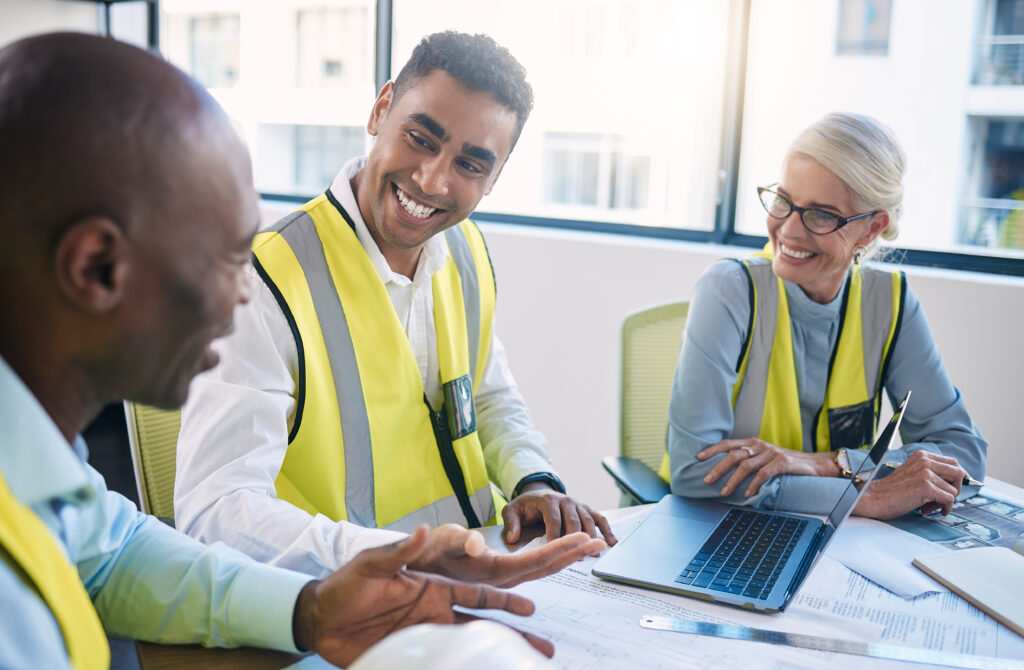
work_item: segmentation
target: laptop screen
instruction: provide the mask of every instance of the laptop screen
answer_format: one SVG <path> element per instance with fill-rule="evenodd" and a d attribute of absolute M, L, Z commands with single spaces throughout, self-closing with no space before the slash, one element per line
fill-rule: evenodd
<path fill-rule="evenodd" d="M 886 456 L 890 444 L 899 425 L 910 395 L 909 390 L 884 429 L 879 435 L 867 456 L 855 474 L 855 478 L 863 473 L 870 473 L 879 466 Z M 866 485 L 860 491 L 854 486 L 852 479 L 827 519 L 826 524 L 834 531 L 836 527 L 846 519 L 859 499 L 860 495 Z M 864 475 L 864 479 L 871 478 Z"/>

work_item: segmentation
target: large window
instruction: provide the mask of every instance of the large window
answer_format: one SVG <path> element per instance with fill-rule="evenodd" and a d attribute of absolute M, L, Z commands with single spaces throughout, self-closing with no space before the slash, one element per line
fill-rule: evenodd
<path fill-rule="evenodd" d="M 364 153 L 368 147 L 365 126 L 375 92 L 372 71 L 375 3 L 371 0 L 162 0 L 161 49 L 169 59 L 207 85 L 241 131 L 253 156 L 255 185 L 261 193 L 303 199 L 324 191 L 347 158 Z"/>
<path fill-rule="evenodd" d="M 389 0 L 383 13 L 392 67 L 379 81 L 395 75 L 423 34 L 449 29 L 491 34 L 524 64 L 536 96 L 535 109 L 493 192 L 480 205 L 478 216 L 537 225 L 567 225 L 619 232 L 756 245 L 764 238 L 764 218 L 754 188 L 776 181 L 787 145 L 798 131 L 830 111 L 847 110 L 871 114 L 893 127 L 909 156 L 904 213 L 897 242 L 914 258 L 964 267 L 991 267 L 1024 275 L 1021 153 L 1024 118 L 1024 0 L 932 0 L 912 3 L 889 0 L 526 0 L 493 4 L 471 0 Z M 345 158 L 370 146 L 364 128 L 375 91 L 376 40 L 377 3 L 372 0 L 164 0 L 163 48 L 170 58 L 208 84 L 244 133 L 254 154 L 257 186 L 265 193 L 307 198 L 324 188 Z"/>
<path fill-rule="evenodd" d="M 755 187 L 776 181 L 787 145 L 797 132 L 820 116 L 834 110 L 854 110 L 873 115 L 893 127 L 908 156 L 903 217 L 895 244 L 908 249 L 1004 256 L 1024 258 L 1019 248 L 1006 243 L 1017 206 L 1010 193 L 1024 186 L 1020 164 L 1020 136 L 1011 130 L 1020 126 L 1011 117 L 1024 115 L 1024 89 L 998 91 L 999 97 L 971 82 L 972 52 L 987 11 L 994 12 L 998 2 L 965 3 L 959 0 L 938 0 L 920 5 L 905 5 L 891 16 L 891 46 L 886 56 L 853 60 L 839 53 L 825 40 L 803 40 L 835 15 L 836 5 L 827 2 L 809 3 L 802 0 L 752 0 L 735 231 L 752 235 L 764 235 L 765 216 L 754 195 Z"/>
<path fill-rule="evenodd" d="M 709 231 L 714 227 L 718 194 L 729 11 L 729 3 L 698 0 L 522 0 L 518 2 L 481 3 L 476 0 L 452 0 L 426 3 L 418 0 L 398 0 L 394 3 L 393 64 L 397 70 L 423 35 L 446 29 L 487 33 L 509 49 L 525 66 L 536 97 L 535 109 L 492 194 L 480 204 L 483 211 L 505 215 L 578 220 Z"/>

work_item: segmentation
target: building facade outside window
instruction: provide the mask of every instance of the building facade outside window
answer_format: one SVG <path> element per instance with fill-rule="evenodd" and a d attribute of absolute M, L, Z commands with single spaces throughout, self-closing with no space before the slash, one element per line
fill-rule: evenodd
<path fill-rule="evenodd" d="M 395 0 L 392 63 L 397 69 L 423 35 L 446 29 L 489 34 L 522 61 L 535 94 L 535 109 L 493 192 L 479 204 L 481 213 L 705 231 L 713 230 L 720 187 L 719 175 L 730 3 L 693 0 L 536 0 L 482 4 L 474 0 L 448 0 L 426 3 L 416 0 Z"/>
<path fill-rule="evenodd" d="M 240 23 L 238 14 L 210 14 L 191 17 L 189 21 L 190 55 L 189 72 L 201 83 L 208 88 L 228 88 L 237 84 L 240 76 Z"/>
<path fill-rule="evenodd" d="M 367 6 L 344 6 L 340 7 L 320 7 L 313 9 L 299 9 L 297 14 L 298 48 L 298 86 L 308 88 L 342 87 L 356 84 L 370 76 L 368 55 L 369 51 L 367 26 L 369 21 Z"/>
<path fill-rule="evenodd" d="M 972 124 L 976 139 L 976 149 L 973 158 L 973 194 L 966 203 L 963 236 L 965 243 L 985 247 L 1013 250 L 1024 250 L 1024 120 L 974 118 Z"/>
<path fill-rule="evenodd" d="M 369 145 L 365 127 L 375 92 L 372 69 L 375 1 L 365 0 L 161 0 L 161 49 L 168 59 L 202 81 L 228 113 L 245 140 L 252 155 L 255 186 L 263 194 L 301 199 L 312 197 L 326 189 L 346 159 L 365 152 Z M 232 64 L 236 75 L 231 86 L 223 85 L 227 77 L 210 73 L 229 69 L 210 67 L 192 57 L 192 53 L 230 53 L 234 61 L 223 56 L 205 62 Z"/>
<path fill-rule="evenodd" d="M 361 155 L 366 151 L 366 132 L 362 126 L 323 126 L 299 125 L 294 127 L 295 139 L 295 185 L 298 190 L 308 193 L 316 193 L 324 191 L 331 183 L 342 165 L 350 158 Z"/>
<path fill-rule="evenodd" d="M 888 54 L 892 4 L 892 0 L 839 0 L 839 17 L 836 50 L 836 55 L 867 55 L 884 56 Z"/>
<path fill-rule="evenodd" d="M 988 3 L 982 22 L 982 28 L 978 46 L 978 60 L 974 83 L 979 85 L 994 86 L 1018 86 L 1024 84 L 1024 0 L 994 0 Z"/>
<path fill-rule="evenodd" d="M 630 154 L 623 146 L 623 137 L 616 135 L 557 133 L 546 133 L 544 139 L 545 201 L 552 204 L 579 205 L 611 210 L 644 209 L 649 205 L 651 156 Z"/>
<path fill-rule="evenodd" d="M 749 0 L 711 3 L 698 0 L 532 0 L 482 5 L 474 0 L 393 0 L 392 63 L 399 68 L 424 34 L 449 29 L 490 34 L 523 62 L 536 95 L 536 107 L 493 192 L 481 202 L 480 212 L 493 218 L 555 225 L 564 220 L 603 226 L 660 228 L 653 235 L 754 244 L 766 231 L 754 188 L 775 181 L 785 149 L 797 132 L 830 111 L 857 111 L 877 117 L 895 130 L 908 154 L 904 218 L 897 244 L 908 249 L 1024 259 L 1015 230 L 1020 209 L 1019 126 L 1024 120 L 1024 0 L 932 0 L 917 4 L 886 0 Z M 208 84 L 242 131 L 253 153 L 257 187 L 264 193 L 307 197 L 325 188 L 329 163 L 371 140 L 362 132 L 375 91 L 372 68 L 376 9 L 374 0 L 163 0 L 162 48 L 169 58 Z M 740 72 L 735 94 L 729 84 L 732 71 Z"/>

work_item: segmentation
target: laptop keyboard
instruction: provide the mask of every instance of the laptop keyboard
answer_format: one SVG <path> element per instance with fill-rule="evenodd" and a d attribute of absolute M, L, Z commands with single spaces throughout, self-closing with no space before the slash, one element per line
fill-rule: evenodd
<path fill-rule="evenodd" d="M 760 599 L 768 597 L 808 521 L 768 513 L 734 508 L 730 510 L 676 580 L 680 583 Z"/>

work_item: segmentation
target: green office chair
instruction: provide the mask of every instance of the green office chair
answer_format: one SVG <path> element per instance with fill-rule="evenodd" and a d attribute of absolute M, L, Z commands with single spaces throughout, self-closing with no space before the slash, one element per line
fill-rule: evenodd
<path fill-rule="evenodd" d="M 689 306 L 688 300 L 649 308 L 628 315 L 623 322 L 622 337 L 622 377 L 620 415 L 620 456 L 604 458 L 602 463 L 622 492 L 621 506 L 656 502 L 669 492 L 669 484 L 657 474 L 665 454 L 670 394 Z"/>
<path fill-rule="evenodd" d="M 176 447 L 180 424 L 180 410 L 162 410 L 132 402 L 124 401 L 130 447 L 142 511 L 155 516 L 174 527 L 174 512 L 173 501 L 176 465 Z"/>

